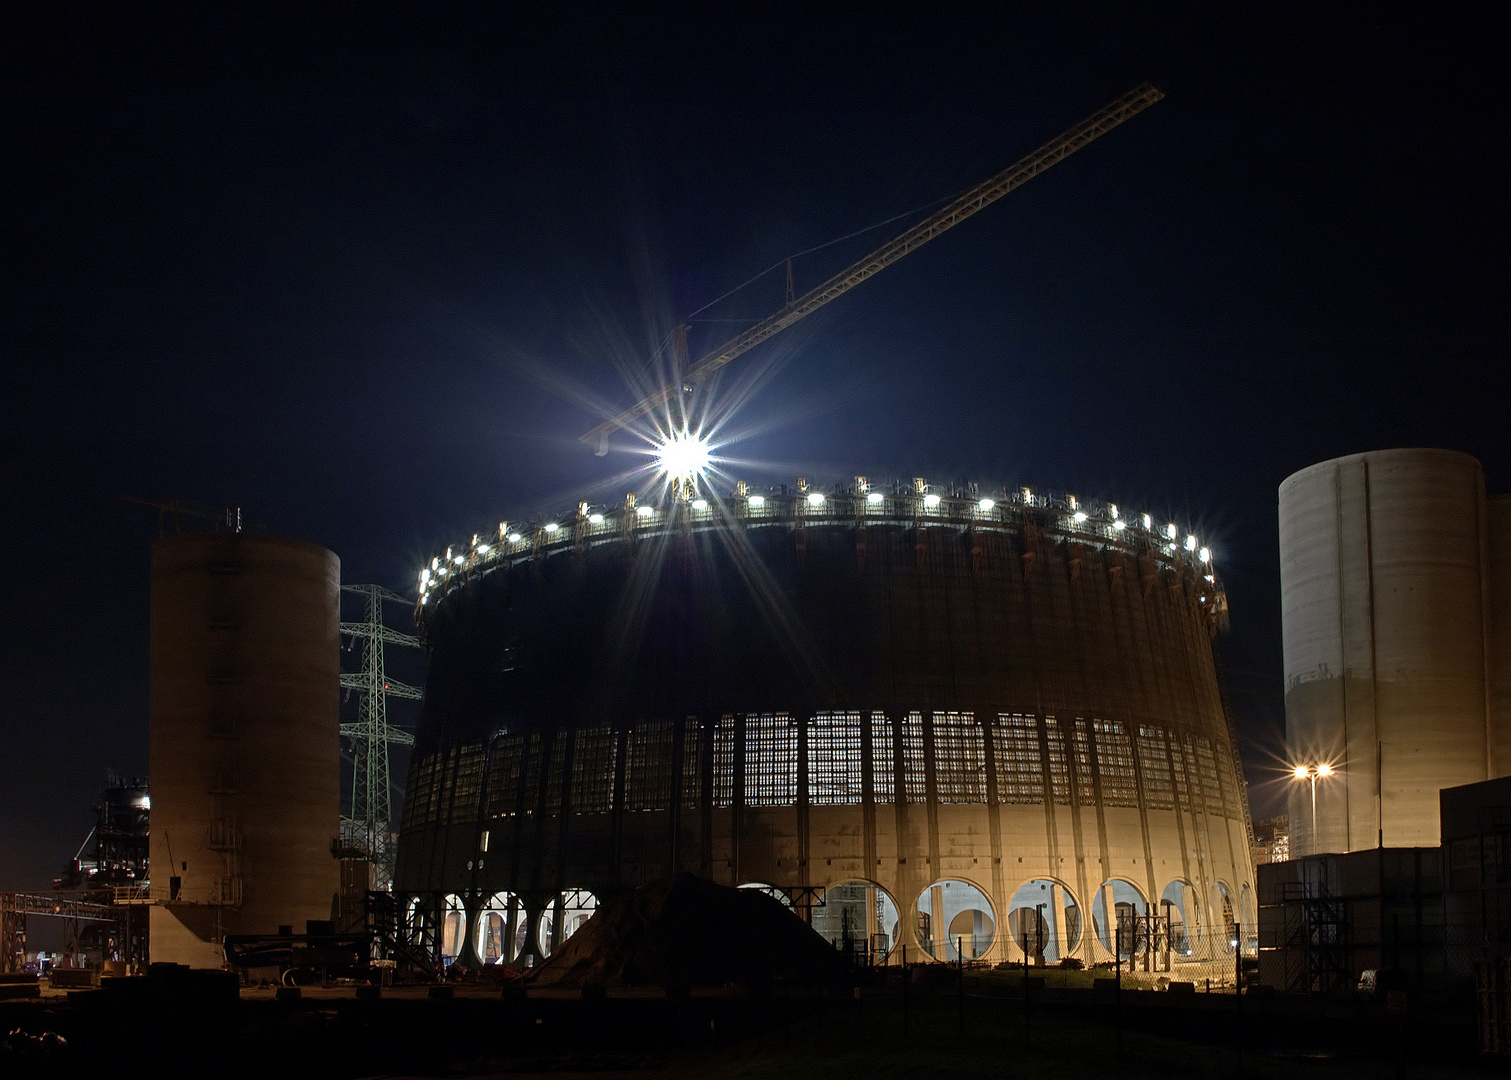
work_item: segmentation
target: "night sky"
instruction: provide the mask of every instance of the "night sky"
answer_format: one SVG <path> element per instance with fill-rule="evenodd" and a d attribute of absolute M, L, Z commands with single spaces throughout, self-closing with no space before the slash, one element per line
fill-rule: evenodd
<path fill-rule="evenodd" d="M 148 555 L 158 516 L 120 495 L 237 506 L 268 529 L 330 546 L 348 579 L 410 591 L 420 560 L 494 522 L 621 496 L 626 453 L 598 460 L 575 439 L 598 420 L 579 397 L 632 402 L 621 371 L 643 364 L 674 322 L 777 260 L 968 188 L 1144 79 L 1169 98 L 749 357 L 771 376 L 741 415 L 740 474 L 754 481 L 911 477 L 1064 490 L 1196 524 L 1229 588 L 1233 631 L 1220 642 L 1258 816 L 1278 807 L 1271 769 L 1283 729 L 1275 488 L 1292 471 L 1336 454 L 1404 445 L 1446 446 L 1480 456 L 1493 492 L 1511 489 L 1511 450 L 1500 383 L 1507 361 L 1505 28 L 1463 10 L 1318 15 L 1306 6 L 1265 5 L 1245 20 L 1221 22 L 1205 8 L 1039 6 L 1018 17 L 992 7 L 733 6 L 273 5 L 91 8 L 44 4 L 0 34 L 4 126 L 0 554 L 10 597 L 0 632 L 0 888 L 45 886 L 85 837 L 105 774 L 147 771 Z M 815 284 L 888 235 L 884 229 L 797 260 L 798 289 Z M 760 317 L 783 301 L 776 274 L 705 314 L 725 320 Z M 738 322 L 697 322 L 694 346 L 733 333 Z"/>

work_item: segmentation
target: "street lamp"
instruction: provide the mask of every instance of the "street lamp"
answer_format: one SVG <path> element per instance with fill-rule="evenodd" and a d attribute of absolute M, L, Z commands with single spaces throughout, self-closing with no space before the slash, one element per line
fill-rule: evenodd
<path fill-rule="evenodd" d="M 1309 781 L 1310 785 L 1312 827 L 1311 840 L 1314 849 L 1312 853 L 1316 854 L 1317 838 L 1317 820 L 1316 783 L 1319 777 L 1326 778 L 1334 775 L 1334 769 L 1330 764 L 1322 763 L 1309 765 L 1297 765 L 1293 771 L 1293 778 L 1298 781 Z"/>

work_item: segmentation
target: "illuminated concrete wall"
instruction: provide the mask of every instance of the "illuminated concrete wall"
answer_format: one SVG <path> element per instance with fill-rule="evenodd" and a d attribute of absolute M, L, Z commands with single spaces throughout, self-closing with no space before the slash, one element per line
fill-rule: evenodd
<path fill-rule="evenodd" d="M 339 563 L 335 555 L 315 545 L 264 535 L 217 533 L 167 538 L 154 545 L 152 561 L 150 742 L 152 787 L 150 959 L 218 969 L 223 963 L 221 940 L 227 933 L 275 933 L 280 925 L 329 918 L 340 875 L 330 847 L 339 827 L 338 695 Z"/>
<path fill-rule="evenodd" d="M 402 822 L 395 889 L 433 907 L 441 894 L 470 926 L 502 892 L 523 900 L 526 922 L 538 920 L 561 890 L 588 889 L 601 896 L 687 869 L 727 884 L 778 886 L 797 903 L 837 885 L 845 911 L 817 918 L 829 934 L 852 932 L 908 955 L 1021 957 L 1024 928 L 1034 955 L 1110 959 L 1109 917 L 1170 913 L 1187 930 L 1176 960 L 1219 957 L 1231 948 L 1231 924 L 1253 905 L 1245 792 L 1215 674 L 1211 637 L 1221 616 L 1221 592 L 1195 549 L 1067 507 L 1017 506 L 978 516 L 975 499 L 902 519 L 892 506 L 857 521 L 851 499 L 830 498 L 825 516 L 774 496 L 758 517 L 739 505 L 725 518 L 682 516 L 629 536 L 608 521 L 602 543 L 566 543 L 476 567 L 427 599 L 420 627 L 432 651 L 426 699 Z M 478 962 L 462 932 L 451 933 L 458 962 Z"/>
<path fill-rule="evenodd" d="M 1511 771 L 1511 746 L 1504 718 L 1507 668 L 1493 658 L 1511 651 L 1504 634 L 1495 634 L 1494 606 L 1511 614 L 1504 563 L 1491 555 L 1507 547 L 1505 503 L 1496 501 L 1501 526 L 1491 531 L 1481 465 L 1469 455 L 1442 450 L 1409 449 L 1372 452 L 1323 462 L 1290 476 L 1279 488 L 1279 511 L 1287 737 L 1293 763 L 1330 763 L 1337 775 L 1318 782 L 1315 837 L 1308 783 L 1295 783 L 1289 803 L 1293 856 L 1377 847 L 1433 846 L 1439 842 L 1438 791 Z"/>

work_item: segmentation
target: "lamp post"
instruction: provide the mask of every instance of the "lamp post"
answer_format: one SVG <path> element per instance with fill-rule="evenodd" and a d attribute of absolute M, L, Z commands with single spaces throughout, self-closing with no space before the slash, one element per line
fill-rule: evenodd
<path fill-rule="evenodd" d="M 1327 778 L 1334 774 L 1333 766 L 1325 763 L 1298 765 L 1293 769 L 1293 778 L 1297 781 L 1308 781 L 1310 785 L 1311 811 L 1311 841 L 1313 849 L 1312 854 L 1317 852 L 1317 817 L 1316 786 L 1318 778 Z"/>

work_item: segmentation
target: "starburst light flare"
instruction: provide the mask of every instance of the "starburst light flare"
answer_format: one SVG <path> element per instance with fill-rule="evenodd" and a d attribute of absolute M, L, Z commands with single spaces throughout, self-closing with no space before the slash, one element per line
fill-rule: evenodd
<path fill-rule="evenodd" d="M 710 453 L 707 441 L 699 436 L 684 432 L 672 436 L 661 443 L 656 452 L 658 467 L 667 478 L 678 481 L 699 479 L 708 468 L 710 461 Z"/>

